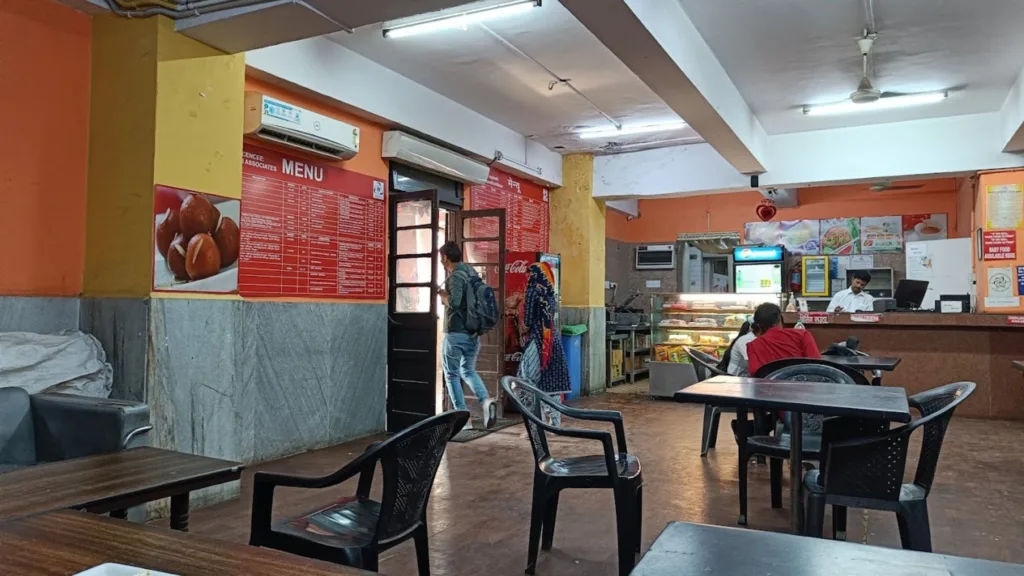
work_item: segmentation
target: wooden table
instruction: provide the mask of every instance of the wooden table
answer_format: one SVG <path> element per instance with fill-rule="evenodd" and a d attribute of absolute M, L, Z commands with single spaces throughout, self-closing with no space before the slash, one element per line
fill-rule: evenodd
<path fill-rule="evenodd" d="M 1024 566 L 1013 564 L 886 548 L 829 540 L 797 537 L 793 535 L 680 522 L 672 522 L 665 528 L 633 571 L 631 576 L 675 576 L 687 574 L 762 576 L 818 576 L 825 574 L 832 576 L 949 576 L 953 575 L 990 576 L 1021 576 L 1024 572 Z"/>
<path fill-rule="evenodd" d="M 0 523 L 0 574 L 7 576 L 67 576 L 104 563 L 117 563 L 186 576 L 279 576 L 289 574 L 312 576 L 370 574 L 359 570 L 318 561 L 271 550 L 200 537 L 155 527 L 135 524 L 76 511 L 65 510 Z"/>
<path fill-rule="evenodd" d="M 728 376 L 717 376 L 675 392 L 674 398 L 677 402 L 707 404 L 723 407 L 735 407 L 738 421 L 745 421 L 747 408 L 761 408 L 771 410 L 784 410 L 792 413 L 790 420 L 791 525 L 796 533 L 803 533 L 802 470 L 802 416 L 804 412 L 829 416 L 843 416 L 901 422 L 907 422 L 911 420 L 906 394 L 903 388 L 847 385 L 812 382 L 773 380 Z M 744 426 L 737 426 L 738 442 L 746 442 Z M 740 523 L 745 525 L 746 519 L 740 516 Z"/>
<path fill-rule="evenodd" d="M 902 358 L 894 357 L 856 356 L 823 356 L 822 358 L 831 362 L 859 370 L 878 370 L 892 372 L 900 363 Z"/>
<path fill-rule="evenodd" d="M 240 463 L 149 447 L 141 447 L 112 453 L 28 467 L 0 475 L 0 521 L 69 508 L 101 514 L 106 513 L 121 517 L 128 508 L 163 498 L 171 498 L 170 523 L 172 529 L 188 531 L 189 492 L 239 479 L 243 468 Z"/>

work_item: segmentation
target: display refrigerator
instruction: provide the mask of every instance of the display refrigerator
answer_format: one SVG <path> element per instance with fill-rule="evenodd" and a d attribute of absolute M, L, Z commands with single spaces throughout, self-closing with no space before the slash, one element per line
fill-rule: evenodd
<path fill-rule="evenodd" d="M 538 262 L 547 263 L 552 268 L 555 293 L 560 309 L 560 255 L 540 252 L 520 252 L 508 251 L 505 257 L 505 307 L 504 335 L 505 339 L 504 354 L 504 374 L 513 376 L 517 374 L 525 342 L 524 310 L 525 296 L 529 275 L 529 265 Z M 560 315 L 556 311 L 554 331 L 556 338 L 560 333 Z"/>
<path fill-rule="evenodd" d="M 733 259 L 735 286 L 735 293 L 740 294 L 779 294 L 784 292 L 783 283 L 785 260 L 785 249 L 781 246 L 742 246 L 734 248 Z"/>
<path fill-rule="evenodd" d="M 692 347 L 720 359 L 739 331 L 744 322 L 748 321 L 761 303 L 770 302 L 781 305 L 782 294 L 664 293 L 652 295 L 651 316 L 652 342 L 654 353 L 650 366 L 650 394 L 655 397 L 671 397 L 679 390 L 697 382 L 697 374 L 690 362 L 686 349 Z"/>

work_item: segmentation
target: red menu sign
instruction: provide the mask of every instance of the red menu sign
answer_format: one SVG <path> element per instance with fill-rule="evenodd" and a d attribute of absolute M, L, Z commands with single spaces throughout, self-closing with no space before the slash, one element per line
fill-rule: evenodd
<path fill-rule="evenodd" d="M 1017 258 L 1016 249 L 1016 231 L 1012 230 L 999 230 L 995 231 L 983 231 L 982 237 L 983 257 L 984 260 L 1014 260 Z"/>
<path fill-rule="evenodd" d="M 386 270 L 385 243 L 387 234 L 385 188 L 384 181 L 309 159 L 292 156 L 246 144 L 244 148 L 241 214 L 241 233 L 238 288 L 242 296 L 259 297 L 291 296 L 378 300 L 385 300 Z"/>
<path fill-rule="evenodd" d="M 506 212 L 506 249 L 510 251 L 527 251 L 546 252 L 549 248 L 549 217 L 548 190 L 538 185 L 492 168 L 486 184 L 471 186 L 467 199 L 468 209 L 473 210 L 504 208 Z M 484 220 L 471 223 L 473 235 L 477 237 L 492 237 L 497 235 L 496 230 L 490 229 L 494 225 Z"/>

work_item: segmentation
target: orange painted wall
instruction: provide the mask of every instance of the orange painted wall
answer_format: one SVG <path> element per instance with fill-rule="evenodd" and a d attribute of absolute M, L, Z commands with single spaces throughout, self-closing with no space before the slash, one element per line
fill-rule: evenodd
<path fill-rule="evenodd" d="M 388 164 L 381 156 L 383 134 L 385 130 L 381 125 L 365 120 L 354 115 L 311 98 L 251 77 L 246 77 L 246 91 L 256 91 L 337 120 L 342 121 L 360 128 L 360 152 L 352 159 L 335 163 L 342 168 L 388 181 Z M 268 146 L 265 142 L 253 141 L 259 146 Z"/>
<path fill-rule="evenodd" d="M 81 292 L 83 280 L 87 175 L 91 45 L 91 18 L 51 0 L 3 0 L 0 4 L 0 77 L 3 87 L 0 91 L 0 107 L 4 112 L 4 135 L 0 142 L 0 295 L 76 295 Z"/>
<path fill-rule="evenodd" d="M 1024 306 L 1013 308 L 997 308 L 991 309 L 985 306 L 984 299 L 988 294 L 988 268 L 1012 267 L 1014 276 L 1013 282 L 1016 287 L 1016 267 L 1024 265 L 1024 228 L 1017 228 L 1016 233 L 1016 249 L 1017 259 L 1010 261 L 978 261 L 975 266 L 977 287 L 977 309 L 984 312 L 1017 314 L 1024 312 Z M 974 221 L 975 229 L 980 228 L 984 229 L 987 206 L 986 188 L 991 185 L 1012 184 L 1024 185 L 1024 170 L 1004 172 L 982 173 L 979 177 L 979 186 L 976 200 Z M 1020 295 L 1024 301 L 1024 294 L 1018 294 L 1015 287 L 1014 295 Z"/>
<path fill-rule="evenodd" d="M 722 232 L 742 232 L 746 222 L 756 221 L 755 208 L 762 197 L 759 192 L 746 192 L 661 199 L 639 200 L 640 217 L 630 221 L 622 214 L 609 210 L 606 221 L 606 233 L 608 238 L 629 242 L 671 242 L 681 233 Z M 780 210 L 775 219 L 785 220 L 937 213 L 948 213 L 948 228 L 952 235 L 957 229 L 957 180 L 950 178 L 905 182 L 899 184 L 923 184 L 922 188 L 909 191 L 872 192 L 867 190 L 868 184 L 803 188 L 799 190 L 799 207 Z"/>

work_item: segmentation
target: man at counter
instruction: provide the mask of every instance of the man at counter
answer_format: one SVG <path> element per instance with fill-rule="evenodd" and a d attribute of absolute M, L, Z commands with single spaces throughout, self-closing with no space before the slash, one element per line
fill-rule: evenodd
<path fill-rule="evenodd" d="M 873 297 L 863 290 L 871 280 L 870 274 L 866 271 L 855 271 L 850 287 L 835 294 L 827 308 L 828 313 L 854 313 L 864 311 L 873 312 Z"/>
<path fill-rule="evenodd" d="M 782 309 L 774 303 L 763 303 L 756 308 L 753 319 L 760 331 L 760 335 L 748 343 L 746 349 L 749 374 L 755 375 L 762 366 L 774 361 L 791 358 L 820 358 L 818 347 L 811 333 L 804 329 L 782 328 Z"/>

